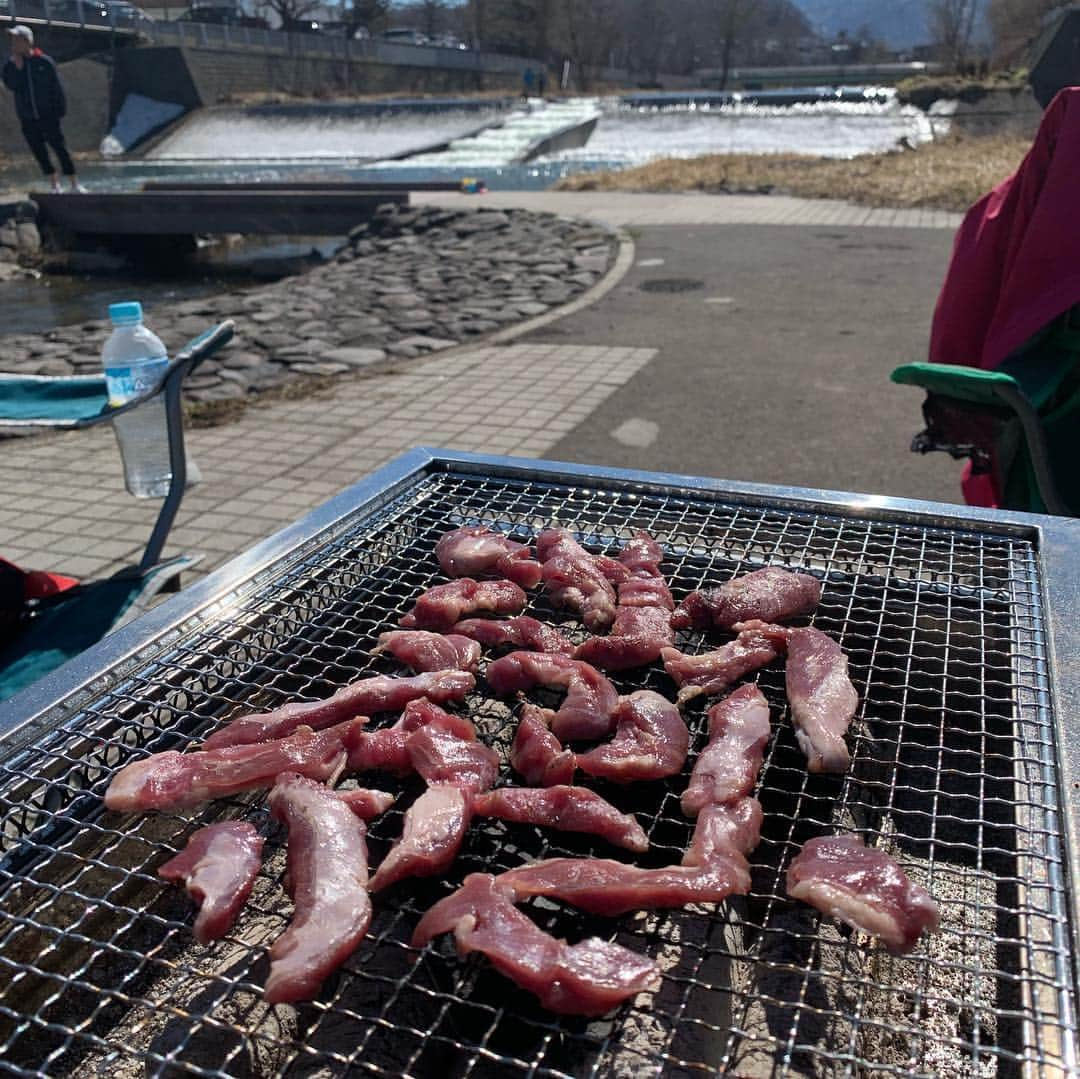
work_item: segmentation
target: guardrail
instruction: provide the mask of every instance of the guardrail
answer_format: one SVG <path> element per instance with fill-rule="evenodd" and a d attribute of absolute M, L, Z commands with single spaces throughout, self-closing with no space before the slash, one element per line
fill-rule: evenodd
<path fill-rule="evenodd" d="M 82 0 L 0 0 L 0 22 L 25 24 L 33 28 L 48 26 L 64 29 L 77 29 L 136 35 L 142 33 L 146 26 L 152 25 L 152 21 L 145 17 L 140 18 L 122 10 L 118 13 L 112 5 L 93 3 Z"/>
<path fill-rule="evenodd" d="M 157 21 L 141 26 L 139 31 L 156 44 L 172 44 L 184 46 L 251 49 L 283 55 L 305 55 L 340 60 L 375 61 L 391 64 L 443 69 L 515 74 L 536 63 L 525 58 L 441 47 L 354 39 L 345 36 L 322 33 L 289 33 L 285 31 L 174 20 Z"/>
<path fill-rule="evenodd" d="M 292 33 L 276 30 L 177 20 L 163 21 L 134 17 L 107 4 L 92 3 L 87 0 L 0 0 L 0 22 L 20 22 L 32 27 L 51 26 L 58 28 L 105 31 L 140 37 L 153 44 L 232 49 L 250 49 L 273 54 L 295 56 L 302 55 L 347 61 L 355 60 L 447 70 L 462 70 L 501 74 L 522 74 L 527 67 L 537 67 L 537 61 L 509 55 L 443 47 L 356 39 L 325 33 Z"/>

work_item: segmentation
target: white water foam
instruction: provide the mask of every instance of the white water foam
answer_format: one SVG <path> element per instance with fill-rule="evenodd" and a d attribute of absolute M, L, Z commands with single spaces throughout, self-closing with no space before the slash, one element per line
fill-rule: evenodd
<path fill-rule="evenodd" d="M 608 104 L 592 138 L 586 146 L 538 159 L 542 161 L 608 161 L 613 167 L 630 166 L 663 157 L 690 157 L 713 153 L 758 153 L 789 152 L 841 158 L 893 149 L 902 137 L 914 146 L 934 139 L 934 127 L 942 128 L 940 119 L 933 127 L 930 119 L 918 108 L 901 105 L 893 99 L 885 102 L 818 102 L 779 107 L 745 103 L 707 107 L 687 105 L 658 108 L 637 108 Z"/>
<path fill-rule="evenodd" d="M 230 161 L 371 160 L 447 142 L 488 124 L 497 123 L 503 114 L 497 108 L 438 112 L 397 110 L 380 114 L 351 114 L 346 110 L 328 108 L 323 114 L 306 109 L 302 115 L 290 115 L 287 109 L 280 112 L 253 110 L 230 106 L 198 112 L 145 156 L 148 161 Z"/>
<path fill-rule="evenodd" d="M 399 163 L 403 167 L 442 167 L 456 171 L 509 164 L 519 160 L 529 147 L 538 141 L 574 124 L 586 122 L 601 115 L 599 98 L 581 98 L 551 103 L 531 98 L 527 107 L 511 114 L 500 126 L 491 128 L 472 137 L 456 140 L 443 152 L 413 156 Z M 394 165 L 389 162 L 380 165 Z"/>

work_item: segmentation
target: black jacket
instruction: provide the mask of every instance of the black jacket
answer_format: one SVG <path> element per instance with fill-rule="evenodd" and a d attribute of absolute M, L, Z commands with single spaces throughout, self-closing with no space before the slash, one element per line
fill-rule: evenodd
<path fill-rule="evenodd" d="M 20 121 L 57 120 L 66 114 L 66 99 L 53 59 L 36 49 L 33 54 L 25 58 L 22 69 L 17 68 L 13 59 L 9 58 L 2 68 L 2 81 L 14 94 L 17 115 Z"/>

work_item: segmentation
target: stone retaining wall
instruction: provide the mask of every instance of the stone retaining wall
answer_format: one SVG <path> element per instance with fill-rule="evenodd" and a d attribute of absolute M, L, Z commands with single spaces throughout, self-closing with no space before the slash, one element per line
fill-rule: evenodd
<path fill-rule="evenodd" d="M 986 91 L 975 100 L 955 99 L 946 104 L 939 102 L 930 108 L 931 115 L 938 110 L 951 117 L 951 129 L 974 135 L 1007 134 L 1030 138 L 1034 137 L 1042 118 L 1042 110 L 1029 87 L 1013 89 L 995 89 Z"/>
<path fill-rule="evenodd" d="M 0 283 L 21 276 L 37 275 L 30 267 L 37 262 L 41 246 L 41 238 L 36 224 L 37 206 L 32 201 L 18 197 L 0 200 Z"/>
<path fill-rule="evenodd" d="M 210 47 L 150 46 L 117 50 L 114 55 L 89 56 L 59 65 L 70 108 L 62 128 L 69 148 L 76 152 L 96 152 L 128 92 L 193 108 L 217 103 L 237 95 L 267 92 L 313 97 L 346 94 L 389 93 L 457 93 L 488 89 L 520 90 L 520 78 L 516 74 L 482 73 L 465 69 L 414 67 L 360 59 L 344 62 L 323 57 L 285 56 L 249 49 L 236 51 Z M 15 116 L 10 93 L 0 87 L 0 118 L 0 154 L 30 158 Z"/>

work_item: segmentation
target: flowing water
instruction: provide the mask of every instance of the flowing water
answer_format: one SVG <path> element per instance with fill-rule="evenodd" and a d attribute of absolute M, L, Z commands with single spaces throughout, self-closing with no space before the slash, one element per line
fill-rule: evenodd
<path fill-rule="evenodd" d="M 913 145 L 931 140 L 935 134 L 928 116 L 916 107 L 898 104 L 892 91 L 857 102 L 828 100 L 780 106 L 738 101 L 716 105 L 694 103 L 657 107 L 631 107 L 619 104 L 607 106 L 590 142 L 584 147 L 554 155 L 552 161 L 568 162 L 605 160 L 615 167 L 635 166 L 660 157 L 690 157 L 710 153 L 738 153 L 749 154 L 789 152 L 844 158 L 890 150 L 903 138 Z"/>
<path fill-rule="evenodd" d="M 352 162 L 379 159 L 423 150 L 498 123 L 506 112 L 506 102 L 448 102 L 449 108 L 435 109 L 420 102 L 392 104 L 377 108 L 367 104 L 337 103 L 306 105 L 221 106 L 197 113 L 148 151 L 144 160 L 156 162 L 201 162 L 331 161 Z"/>

